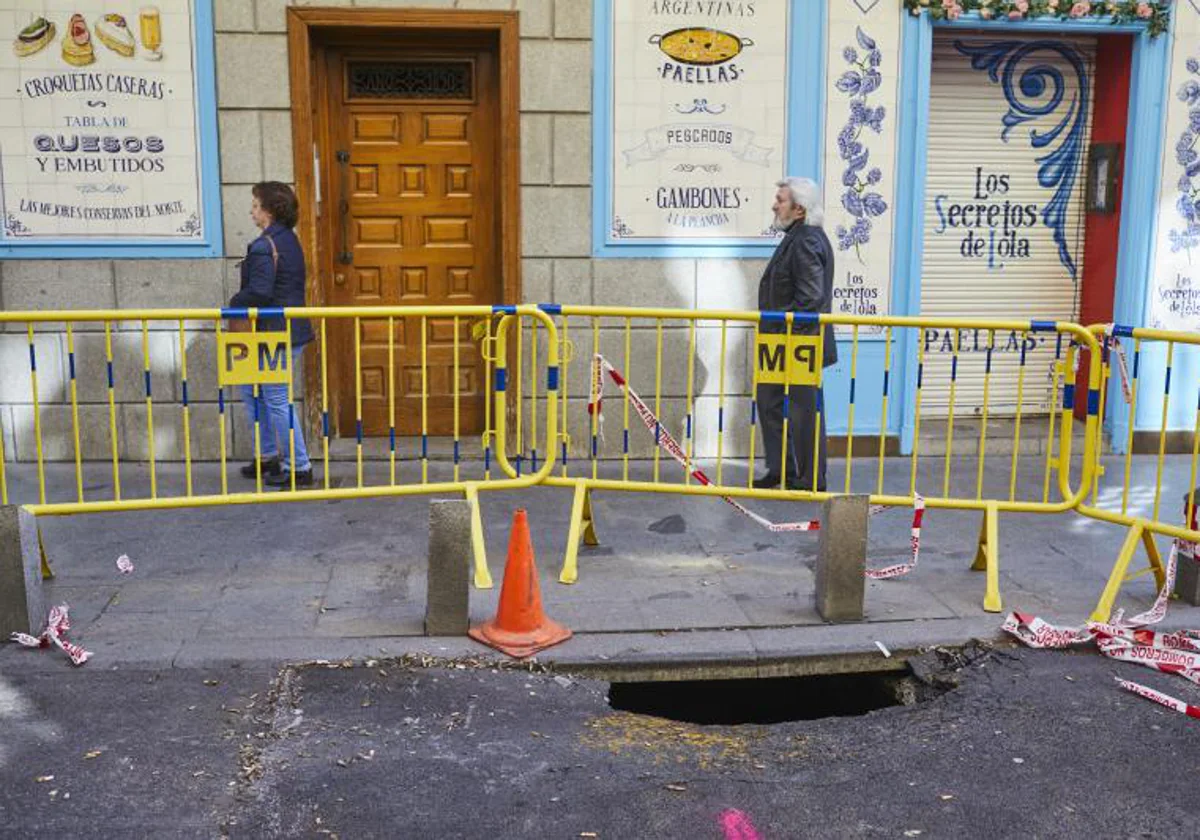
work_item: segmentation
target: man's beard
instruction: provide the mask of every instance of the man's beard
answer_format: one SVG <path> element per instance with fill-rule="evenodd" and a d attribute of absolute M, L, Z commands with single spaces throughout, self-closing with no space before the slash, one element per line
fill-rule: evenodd
<path fill-rule="evenodd" d="M 781 220 L 778 216 L 774 216 L 772 221 L 771 228 L 776 231 L 782 232 L 786 232 L 792 227 L 796 220 L 794 219 Z"/>

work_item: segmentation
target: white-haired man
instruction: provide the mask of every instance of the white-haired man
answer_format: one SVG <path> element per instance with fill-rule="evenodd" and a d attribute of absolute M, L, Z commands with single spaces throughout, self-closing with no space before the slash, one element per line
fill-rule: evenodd
<path fill-rule="evenodd" d="M 822 227 L 823 215 L 819 186 L 808 178 L 788 178 L 778 183 L 772 208 L 775 228 L 786 232 L 760 279 L 758 304 L 761 311 L 809 313 L 830 313 L 832 304 L 834 262 L 832 246 Z M 756 392 L 757 412 L 762 428 L 767 474 L 754 481 L 754 487 L 826 490 L 826 441 L 823 405 L 823 389 L 819 386 L 794 386 L 788 389 L 786 401 L 784 385 L 758 385 Z M 822 366 L 827 368 L 837 362 L 837 351 L 831 324 L 824 325 Z M 786 323 L 774 320 L 760 323 L 760 333 L 787 333 Z M 786 402 L 789 418 L 786 448 L 786 475 L 779 474 L 783 460 L 783 419 Z M 791 330 L 794 335 L 818 335 L 820 325 L 796 323 Z"/>

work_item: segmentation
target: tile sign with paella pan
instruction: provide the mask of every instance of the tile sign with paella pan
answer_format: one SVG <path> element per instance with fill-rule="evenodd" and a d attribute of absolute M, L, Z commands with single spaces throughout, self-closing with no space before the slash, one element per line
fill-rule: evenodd
<path fill-rule="evenodd" d="M 679 239 L 756 244 L 775 239 L 768 227 L 774 183 L 784 175 L 787 110 L 788 3 L 745 0 L 700 3 L 693 0 L 614 0 L 612 20 L 612 126 L 610 242 Z"/>
<path fill-rule="evenodd" d="M 131 0 L 0 0 L 0 35 L 9 42 L 0 52 L 0 208 L 3 214 L 0 244 L 51 242 L 58 244 L 122 241 L 196 241 L 205 235 L 199 148 L 192 2 L 188 0 L 154 0 L 155 6 Z"/>

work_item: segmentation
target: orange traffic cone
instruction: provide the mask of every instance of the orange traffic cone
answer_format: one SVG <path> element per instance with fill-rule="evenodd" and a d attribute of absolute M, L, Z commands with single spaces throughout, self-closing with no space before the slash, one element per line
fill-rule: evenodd
<path fill-rule="evenodd" d="M 471 628 L 468 635 L 517 659 L 525 658 L 570 638 L 571 630 L 547 618 L 543 611 L 537 574 L 525 509 L 518 509 L 514 516 L 498 609 L 495 619 Z"/>

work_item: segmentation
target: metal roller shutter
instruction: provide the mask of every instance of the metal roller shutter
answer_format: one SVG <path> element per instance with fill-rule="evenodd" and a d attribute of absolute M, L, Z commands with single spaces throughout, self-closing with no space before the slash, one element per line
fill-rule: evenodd
<path fill-rule="evenodd" d="M 925 316 L 1054 320 L 1075 320 L 1083 271 L 1085 165 L 1091 129 L 1095 38 L 1033 38 L 983 33 L 937 32 L 935 36 L 932 64 L 921 310 Z M 1039 334 L 1023 341 L 1020 335 L 996 334 L 990 383 L 989 414 L 1004 416 L 1016 411 L 1022 345 L 1027 352 L 1022 412 L 1046 412 L 1051 396 L 1051 370 L 1058 344 L 1054 334 Z M 954 333 L 926 331 L 922 414 L 945 417 L 949 409 Z M 977 415 L 982 411 L 988 334 L 961 333 L 954 405 L 955 416 Z"/>

